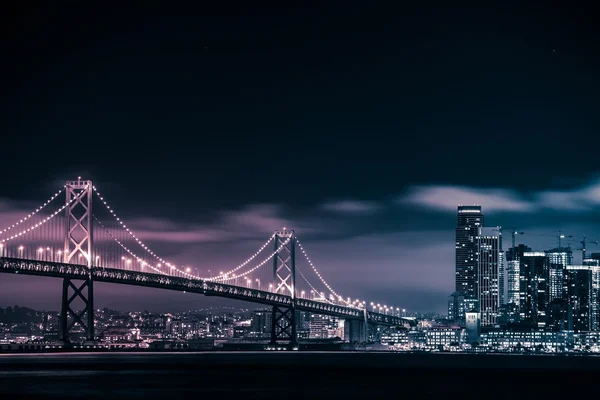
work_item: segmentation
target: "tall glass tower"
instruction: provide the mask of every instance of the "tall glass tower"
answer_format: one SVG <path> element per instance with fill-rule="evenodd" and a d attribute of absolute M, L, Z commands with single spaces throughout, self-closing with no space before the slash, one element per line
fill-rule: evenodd
<path fill-rule="evenodd" d="M 483 226 L 484 220 L 484 216 L 480 206 L 476 205 L 469 206 L 459 205 L 458 207 L 456 232 L 455 253 L 456 268 L 455 273 L 455 291 L 463 294 L 467 298 L 478 299 L 477 280 L 477 264 L 478 244 L 476 238 L 479 233 L 479 228 Z"/>
<path fill-rule="evenodd" d="M 504 303 L 504 298 L 503 294 L 504 286 L 504 270 L 502 244 L 502 235 L 500 227 L 483 227 L 479 229 L 479 234 L 476 238 L 478 251 L 476 259 L 477 261 L 477 293 L 480 307 L 481 323 L 482 326 L 490 326 L 496 324 L 500 305 Z"/>

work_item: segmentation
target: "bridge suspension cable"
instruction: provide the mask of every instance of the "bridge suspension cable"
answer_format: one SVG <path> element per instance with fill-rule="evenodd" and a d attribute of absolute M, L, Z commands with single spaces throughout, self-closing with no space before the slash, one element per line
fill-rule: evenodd
<path fill-rule="evenodd" d="M 225 272 L 223 272 L 222 276 L 230 275 L 236 272 L 245 266 L 249 263 L 261 253 L 274 238 L 275 236 L 275 232 L 259 249 L 258 251 L 245 261 L 235 268 L 229 271 Z M 215 280 L 219 279 L 218 275 L 217 277 L 211 278 L 207 278 L 207 280 Z M 277 253 L 275 251 L 275 253 L 273 255 Z"/>
<path fill-rule="evenodd" d="M 102 196 L 95 186 L 93 186 L 93 192 L 96 193 L 100 200 L 111 214 L 121 226 L 143 249 L 160 262 L 164 264 L 178 272 L 188 277 L 200 279 L 199 278 L 179 269 L 173 264 L 167 261 L 158 255 L 154 252 L 135 235 L 131 229 L 127 228 L 126 224 L 121 220 L 107 203 Z M 127 251 L 123 245 L 117 241 L 123 248 Z M 141 258 L 135 257 L 139 260 Z"/>
<path fill-rule="evenodd" d="M 296 270 L 300 275 L 303 279 L 315 293 L 319 293 L 319 292 L 308 280 L 299 268 L 296 265 Z M 329 303 L 332 304 L 333 304 L 333 302 L 325 297 L 324 296 L 324 300 Z"/>
<path fill-rule="evenodd" d="M 253 272 L 262 266 L 270 260 L 286 246 L 291 239 L 289 236 L 280 246 L 265 259 L 257 265 L 249 270 L 243 273 L 228 277 L 224 274 L 219 276 L 218 281 L 221 282 L 229 281 L 235 279 L 243 277 Z"/>
<path fill-rule="evenodd" d="M 29 214 L 14 224 L 0 231 L 0 235 L 2 235 L 7 232 L 15 228 L 28 220 L 40 212 L 64 191 L 66 185 L 65 185 L 48 200 L 45 202 L 38 208 L 33 212 Z"/>
<path fill-rule="evenodd" d="M 296 242 L 298 245 L 302 253 L 311 267 L 312 269 L 320 280 L 325 286 L 334 296 L 336 298 L 348 304 L 350 304 L 351 303 L 345 300 L 344 300 L 342 296 L 341 296 L 336 292 L 333 289 L 321 275 L 311 260 L 308 256 L 305 250 L 300 242 L 296 236 Z"/>
<path fill-rule="evenodd" d="M 168 275 L 168 274 L 153 266 L 150 263 L 146 263 L 142 258 L 138 256 L 134 253 L 128 248 L 108 230 L 96 216 L 92 216 L 98 223 L 115 242 L 129 254 L 139 262 L 143 262 L 144 264 L 142 265 L 146 265 L 157 272 L 164 275 Z"/>
<path fill-rule="evenodd" d="M 35 230 L 54 218 L 57 215 L 61 212 L 67 207 L 71 205 L 76 199 L 78 199 L 83 192 L 81 192 L 76 195 L 67 203 L 66 203 L 61 207 L 49 216 L 45 218 L 39 222 L 28 228 L 23 230 L 17 234 L 5 238 L 0 240 L 0 243 L 5 243 L 10 240 L 15 239 L 28 233 Z"/>
<path fill-rule="evenodd" d="M 184 271 L 180 270 L 171 263 L 159 256 L 154 252 L 136 236 L 132 230 L 128 228 L 123 221 L 119 218 L 111 207 L 107 203 L 99 191 L 93 186 L 94 191 L 110 213 L 132 238 L 147 252 L 158 261 L 188 276 L 200 279 L 213 280 L 213 278 L 203 278 L 194 276 Z M 274 233 L 261 248 L 254 254 L 252 256 L 237 267 L 226 273 L 228 275 L 237 271 L 245 266 L 257 257 L 275 237 Z"/>

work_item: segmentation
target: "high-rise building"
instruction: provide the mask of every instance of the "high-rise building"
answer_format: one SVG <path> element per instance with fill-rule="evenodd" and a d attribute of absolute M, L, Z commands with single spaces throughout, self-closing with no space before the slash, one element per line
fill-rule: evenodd
<path fill-rule="evenodd" d="M 545 252 L 549 259 L 550 264 L 559 264 L 565 266 L 569 265 L 573 265 L 573 253 L 571 247 L 559 247 L 548 250 Z"/>
<path fill-rule="evenodd" d="M 504 278 L 504 271 L 502 245 L 502 235 L 500 227 L 480 227 L 479 232 L 475 239 L 477 246 L 476 262 L 477 290 L 477 298 L 479 302 L 482 326 L 491 326 L 496 324 L 499 308 L 502 303 L 503 297 L 500 293 L 504 285 L 500 283 Z"/>
<path fill-rule="evenodd" d="M 600 253 L 592 253 L 588 258 L 584 259 L 582 263 L 583 265 L 600 266 Z"/>
<path fill-rule="evenodd" d="M 458 323 L 462 320 L 465 316 L 464 294 L 459 292 L 455 292 L 448 298 L 448 320 Z"/>
<path fill-rule="evenodd" d="M 524 252 L 520 264 L 520 292 L 521 296 L 520 301 L 521 319 L 535 327 L 544 327 L 546 322 L 546 313 L 548 294 L 547 296 L 548 288 L 547 282 L 548 278 L 548 273 L 549 259 L 545 252 Z"/>
<path fill-rule="evenodd" d="M 592 309 L 592 267 L 586 266 L 575 266 L 571 265 L 566 268 L 565 279 L 567 283 L 567 298 L 569 309 L 569 329 L 576 331 L 589 331 L 592 327 L 591 309 Z"/>
<path fill-rule="evenodd" d="M 478 299 L 465 298 L 464 294 L 458 292 L 454 292 L 449 298 L 448 303 L 448 320 L 460 326 L 465 326 L 466 322 L 466 312 L 475 312 L 479 313 L 479 303 Z"/>
<path fill-rule="evenodd" d="M 592 270 L 591 275 L 592 280 L 591 287 L 590 310 L 590 328 L 595 331 L 600 330 L 600 265 L 594 265 L 588 267 Z"/>
<path fill-rule="evenodd" d="M 455 292 L 463 293 L 466 298 L 477 298 L 477 253 L 478 251 L 476 239 L 479 233 L 479 228 L 483 226 L 484 220 L 484 216 L 480 206 L 475 205 L 471 206 L 462 206 L 458 206 L 455 249 Z"/>
<path fill-rule="evenodd" d="M 571 247 L 560 247 L 549 250 L 545 252 L 549 260 L 548 271 L 548 302 L 551 302 L 555 300 L 564 298 L 566 291 L 566 284 L 564 281 L 566 267 L 573 264 L 573 255 Z"/>
<path fill-rule="evenodd" d="M 520 291 L 520 263 L 524 252 L 530 252 L 531 248 L 521 244 L 506 252 L 506 256 L 507 260 L 506 267 L 507 293 L 506 304 L 514 304 L 518 308 L 520 304 L 520 300 L 521 296 Z"/>

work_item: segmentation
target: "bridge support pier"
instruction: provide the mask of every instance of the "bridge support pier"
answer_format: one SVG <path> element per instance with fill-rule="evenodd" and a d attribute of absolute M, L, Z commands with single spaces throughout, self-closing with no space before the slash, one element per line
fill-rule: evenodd
<path fill-rule="evenodd" d="M 276 293 L 285 294 L 291 296 L 291 306 L 274 306 L 272 312 L 271 335 L 271 344 L 273 345 L 284 342 L 293 347 L 297 347 L 297 334 L 295 300 L 295 246 L 296 240 L 294 230 L 289 231 L 284 229 L 275 233 L 274 242 L 274 249 L 276 253 L 273 260 L 274 287 Z"/>
<path fill-rule="evenodd" d="M 284 307 L 274 306 L 272 312 L 271 340 L 271 344 L 274 345 L 282 341 L 286 342 L 293 347 L 297 346 L 296 312 L 294 307 Z"/>
<path fill-rule="evenodd" d="M 70 343 L 69 333 L 75 324 L 79 324 L 85 331 L 87 341 L 94 341 L 94 310 L 93 281 L 91 277 L 82 281 L 74 281 L 68 278 L 63 279 L 61 316 L 60 321 L 60 340 L 66 344 Z M 73 309 L 72 304 L 79 299 L 83 302 L 83 309 L 79 311 Z M 71 317 L 71 321 L 69 323 L 69 317 Z"/>
<path fill-rule="evenodd" d="M 354 342 L 358 342 L 358 343 L 367 341 L 366 332 L 366 322 L 362 320 L 346 319 L 344 322 L 344 340 L 351 343 Z"/>
<path fill-rule="evenodd" d="M 87 341 L 94 341 L 94 319 L 92 265 L 93 237 L 92 206 L 93 188 L 92 182 L 88 180 L 83 180 L 79 177 L 77 181 L 68 181 L 65 186 L 66 200 L 66 225 L 64 251 L 64 264 L 75 263 L 87 266 L 89 272 L 86 278 L 75 282 L 84 282 L 77 284 L 67 277 L 63 281 L 61 319 L 60 323 L 61 339 L 65 344 L 69 344 L 69 334 L 74 324 L 79 324 L 85 331 Z M 74 301 L 79 300 L 83 303 L 82 310 L 78 312 L 74 307 Z"/>

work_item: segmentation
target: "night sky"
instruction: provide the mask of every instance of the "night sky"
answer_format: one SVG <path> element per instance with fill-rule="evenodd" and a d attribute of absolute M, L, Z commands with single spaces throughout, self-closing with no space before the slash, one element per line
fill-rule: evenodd
<path fill-rule="evenodd" d="M 596 16 L 586 7 L 521 4 L 418 7 L 419 2 L 388 8 L 332 2 L 329 6 L 193 8 L 115 8 L 99 3 L 5 9 L 0 26 L 0 124 L 3 173 L 0 188 L 0 227 L 9 225 L 48 198 L 65 180 L 80 177 L 92 179 L 114 208 L 157 252 L 202 269 L 234 267 L 247 258 L 276 228 L 293 227 L 322 274 L 342 294 L 422 311 L 443 311 L 454 286 L 454 234 L 457 204 L 482 204 L 487 224 L 505 226 L 505 250 L 510 244 L 510 225 L 526 232 L 518 240 L 540 250 L 555 246 L 558 229 L 573 236 L 570 242 L 575 249 L 584 235 L 600 241 L 600 138 L 600 36 Z M 182 310 L 216 304 L 214 299 L 148 289 L 98 285 L 96 304 L 121 309 Z M 15 305 L 59 309 L 59 280 L 0 275 L 0 306 Z"/>

